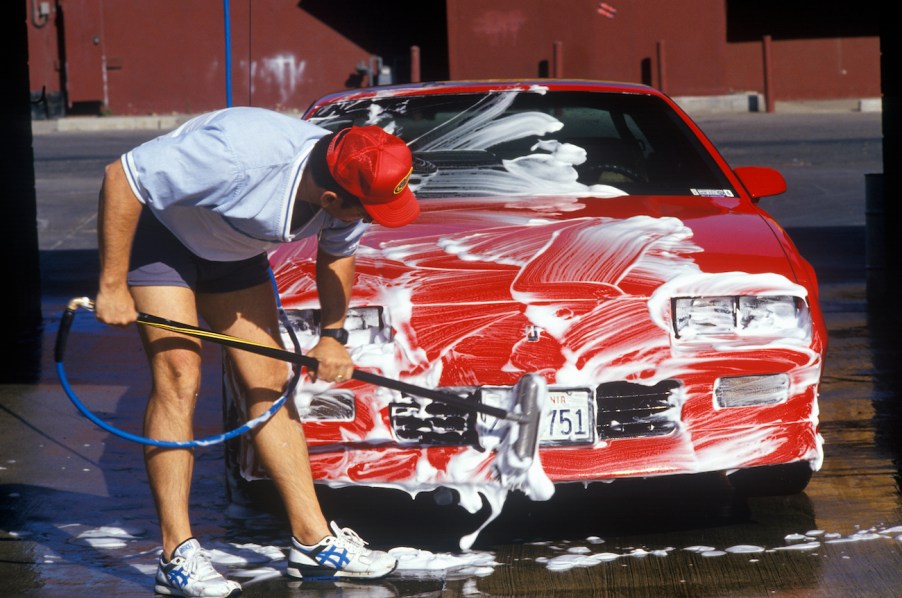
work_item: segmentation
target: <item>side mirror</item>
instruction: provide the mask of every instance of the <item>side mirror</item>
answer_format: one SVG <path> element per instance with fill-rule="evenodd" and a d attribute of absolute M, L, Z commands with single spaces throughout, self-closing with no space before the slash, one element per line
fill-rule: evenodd
<path fill-rule="evenodd" d="M 766 167 L 760 167 L 748 166 L 746 167 L 738 167 L 732 170 L 750 195 L 753 201 L 757 201 L 761 198 L 780 194 L 785 192 L 787 188 L 786 182 L 783 176 L 777 170 Z"/>

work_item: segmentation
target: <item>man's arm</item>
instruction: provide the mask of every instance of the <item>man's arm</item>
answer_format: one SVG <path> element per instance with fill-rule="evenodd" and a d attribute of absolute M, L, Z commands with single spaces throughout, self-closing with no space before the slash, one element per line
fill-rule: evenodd
<path fill-rule="evenodd" d="M 320 250 L 317 255 L 316 273 L 317 287 L 321 308 L 321 328 L 339 328 L 343 327 L 350 300 L 355 270 L 355 256 L 339 257 L 333 256 Z M 322 336 L 316 346 L 309 352 L 309 356 L 316 358 L 320 363 L 315 377 L 327 381 L 347 381 L 351 376 L 354 365 L 346 348 L 335 339 Z"/>
<path fill-rule="evenodd" d="M 99 287 L 95 301 L 95 316 L 102 322 L 115 325 L 128 325 L 138 318 L 134 302 L 128 288 L 127 279 L 131 249 L 137 223 L 143 207 L 132 191 L 120 161 L 107 165 L 98 204 L 98 238 L 100 265 Z"/>

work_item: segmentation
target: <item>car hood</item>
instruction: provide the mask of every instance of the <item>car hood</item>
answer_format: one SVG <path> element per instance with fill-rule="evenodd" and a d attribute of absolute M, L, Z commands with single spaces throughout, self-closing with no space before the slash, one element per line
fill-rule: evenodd
<path fill-rule="evenodd" d="M 401 229 L 371 228 L 358 251 L 353 305 L 379 306 L 396 344 L 391 353 L 403 352 L 401 371 L 431 368 L 420 382 L 435 386 L 439 375 L 445 383 L 509 382 L 510 371 L 564 370 L 574 354 L 584 359 L 606 346 L 617 354 L 665 349 L 670 343 L 670 298 L 680 296 L 767 294 L 806 296 L 807 290 L 796 283 L 777 226 L 754 207 L 736 198 L 613 197 L 602 198 L 558 197 L 424 200 L 418 221 Z M 314 308 L 319 305 L 312 269 L 315 240 L 282 246 L 271 258 L 285 308 Z M 542 338 L 539 342 L 526 343 L 533 327 Z M 381 348 L 373 363 L 387 367 Z M 444 369 L 428 365 L 444 361 Z M 360 353 L 354 359 L 369 360 Z"/>
<path fill-rule="evenodd" d="M 569 294 L 572 298 L 624 293 L 648 296 L 655 288 L 676 274 L 691 269 L 710 274 L 719 273 L 776 274 L 795 281 L 794 272 L 785 252 L 783 235 L 767 215 L 737 198 L 623 196 L 608 198 L 565 196 L 431 199 L 421 201 L 421 216 L 412 224 L 402 228 L 371 227 L 358 251 L 358 297 L 374 293 L 379 279 L 389 286 L 400 277 L 428 286 L 435 286 L 452 271 L 464 276 L 480 276 L 481 286 L 516 279 L 531 290 Z M 290 285 L 282 290 L 288 302 L 314 290 L 307 285 L 291 288 L 298 266 L 313 259 L 315 252 L 312 239 L 278 248 L 272 256 L 274 267 Z M 450 301 L 459 293 L 449 293 Z"/>
<path fill-rule="evenodd" d="M 706 273 L 743 272 L 751 274 L 772 273 L 796 279 L 783 247 L 783 237 L 769 217 L 751 205 L 734 198 L 621 196 L 612 198 L 532 197 L 422 200 L 422 214 L 415 223 L 402 229 L 373 228 L 367 235 L 360 262 L 372 268 L 371 274 L 394 277 L 399 262 L 433 271 L 448 269 L 471 272 L 520 270 L 520 278 L 548 285 L 588 283 L 615 285 L 629 294 L 648 294 L 653 288 L 630 279 L 629 270 L 658 267 L 661 282 L 691 262 L 698 270 Z"/>

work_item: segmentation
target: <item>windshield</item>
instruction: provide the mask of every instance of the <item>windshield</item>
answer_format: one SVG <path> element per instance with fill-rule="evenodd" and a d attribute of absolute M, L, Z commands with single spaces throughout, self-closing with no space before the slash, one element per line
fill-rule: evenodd
<path fill-rule="evenodd" d="M 318 109 L 308 120 L 333 131 L 351 125 L 378 125 L 407 141 L 416 161 L 410 183 L 419 198 L 494 195 L 578 195 L 607 197 L 628 194 L 657 195 L 734 195 L 733 190 L 715 162 L 681 118 L 661 99 L 637 94 L 536 90 L 373 98 L 329 104 Z"/>

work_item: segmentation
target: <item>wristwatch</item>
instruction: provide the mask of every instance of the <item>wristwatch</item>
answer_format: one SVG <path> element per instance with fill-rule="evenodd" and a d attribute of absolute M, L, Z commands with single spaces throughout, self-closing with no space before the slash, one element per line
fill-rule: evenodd
<path fill-rule="evenodd" d="M 340 344 L 345 345 L 347 344 L 349 338 L 349 334 L 347 330 L 343 328 L 339 328 L 337 329 L 321 329 L 320 334 L 321 337 L 328 337 L 337 340 Z"/>

